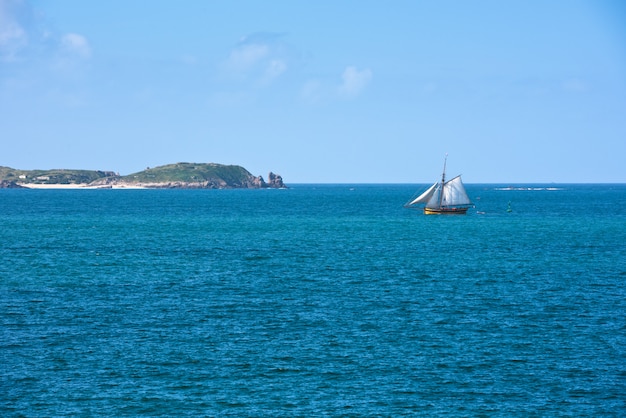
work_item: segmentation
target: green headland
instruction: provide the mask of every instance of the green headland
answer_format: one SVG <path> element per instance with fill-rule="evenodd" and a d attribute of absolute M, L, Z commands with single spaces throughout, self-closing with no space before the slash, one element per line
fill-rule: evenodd
<path fill-rule="evenodd" d="M 176 163 L 146 169 L 142 171 L 123 176 L 112 171 L 59 169 L 47 170 L 22 170 L 0 166 L 0 187 L 7 188 L 29 187 L 34 188 L 39 187 L 70 186 L 96 188 L 197 188 L 214 189 L 237 188 L 285 188 L 281 176 L 270 172 L 267 181 L 261 176 L 255 176 L 243 167 L 236 165 L 225 165 L 213 163 Z"/>

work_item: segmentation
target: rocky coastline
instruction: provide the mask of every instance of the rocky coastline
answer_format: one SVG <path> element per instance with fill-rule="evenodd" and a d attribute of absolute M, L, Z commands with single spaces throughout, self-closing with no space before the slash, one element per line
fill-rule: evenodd
<path fill-rule="evenodd" d="M 92 188 L 129 188 L 162 189 L 233 189 L 237 188 L 250 189 L 256 189 L 271 188 L 282 189 L 287 188 L 280 175 L 270 172 L 267 183 L 262 176 L 251 176 L 242 181 L 234 182 L 228 182 L 222 179 L 214 179 L 202 181 L 160 181 L 150 182 L 129 180 L 125 178 L 115 177 L 104 178 L 91 183 L 85 186 Z"/>
<path fill-rule="evenodd" d="M 5 180 L 1 180 L 3 181 L 0 181 L 0 189 L 21 189 L 26 188 L 14 181 Z"/>
<path fill-rule="evenodd" d="M 287 188 L 280 175 L 269 171 L 267 181 L 261 176 L 254 176 L 241 166 L 225 165 L 213 163 L 177 163 L 148 169 L 124 177 L 110 171 L 76 170 L 33 170 L 29 171 L 12 169 L 8 167 L 0 167 L 0 188 L 66 188 L 79 188 L 100 189 L 113 188 L 156 189 L 258 189 L 271 188 L 280 189 Z"/>

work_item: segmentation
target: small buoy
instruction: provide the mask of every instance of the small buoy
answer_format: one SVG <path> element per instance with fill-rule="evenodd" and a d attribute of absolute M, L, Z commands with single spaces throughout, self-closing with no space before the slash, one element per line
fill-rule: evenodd
<path fill-rule="evenodd" d="M 506 211 L 507 213 L 511 213 L 512 212 L 511 203 L 509 200 L 507 209 Z"/>

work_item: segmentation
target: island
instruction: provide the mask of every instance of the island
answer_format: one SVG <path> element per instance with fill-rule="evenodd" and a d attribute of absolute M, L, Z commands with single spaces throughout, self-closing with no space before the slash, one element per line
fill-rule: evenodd
<path fill-rule="evenodd" d="M 267 181 L 261 176 L 255 176 L 243 167 L 236 165 L 226 165 L 214 163 L 191 163 L 181 162 L 146 169 L 142 171 L 123 176 L 111 171 L 58 169 L 50 170 L 22 170 L 0 166 L 0 188 L 138 188 L 161 189 L 233 189 L 237 188 L 252 189 L 275 188 L 280 189 L 286 187 L 281 176 L 270 171 Z"/>

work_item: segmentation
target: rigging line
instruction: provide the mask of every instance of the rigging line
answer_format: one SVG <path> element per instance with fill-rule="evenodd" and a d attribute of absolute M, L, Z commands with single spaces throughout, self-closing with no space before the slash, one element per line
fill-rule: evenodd
<path fill-rule="evenodd" d="M 444 194 L 445 178 L 446 165 L 447 161 L 448 153 L 445 154 L 443 172 L 442 177 L 441 188 L 439 198 L 439 208 L 441 208 Z"/>

